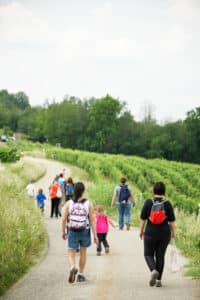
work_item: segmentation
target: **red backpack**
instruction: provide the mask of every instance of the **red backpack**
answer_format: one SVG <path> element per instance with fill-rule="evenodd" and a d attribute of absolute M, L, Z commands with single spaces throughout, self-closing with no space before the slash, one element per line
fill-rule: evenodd
<path fill-rule="evenodd" d="M 152 199 L 153 204 L 150 212 L 149 220 L 150 220 L 152 224 L 160 224 L 164 222 L 166 218 L 165 210 L 164 205 L 164 204 L 166 201 L 167 200 L 163 200 L 160 202 L 156 201 L 158 200 Z"/>

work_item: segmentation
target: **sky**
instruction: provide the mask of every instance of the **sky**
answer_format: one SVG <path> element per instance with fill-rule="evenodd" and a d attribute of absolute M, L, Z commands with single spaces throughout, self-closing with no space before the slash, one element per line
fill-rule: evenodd
<path fill-rule="evenodd" d="M 28 95 L 31 105 L 42 105 L 46 99 L 61 101 L 65 95 L 76 96 L 82 99 L 92 97 L 98 98 L 109 94 L 114 97 L 127 102 L 127 107 L 132 113 L 136 120 L 141 120 L 144 116 L 144 112 L 149 106 L 153 116 L 160 122 L 173 121 L 185 118 L 187 112 L 200 106 L 200 0 L 51 0 L 0 0 L 0 89 L 6 89 L 12 93 L 23 91 Z"/>

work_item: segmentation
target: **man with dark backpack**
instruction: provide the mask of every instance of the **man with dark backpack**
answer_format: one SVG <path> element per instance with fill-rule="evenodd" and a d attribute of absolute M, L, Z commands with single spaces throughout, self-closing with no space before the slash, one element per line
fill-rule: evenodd
<path fill-rule="evenodd" d="M 130 230 L 131 209 L 131 208 L 134 204 L 135 206 L 135 201 L 134 197 L 130 188 L 126 183 L 127 179 L 123 177 L 120 181 L 120 184 L 115 188 L 112 200 L 111 207 L 113 207 L 116 203 L 116 205 L 118 209 L 119 225 L 119 229 L 122 230 L 123 230 L 124 226 L 124 220 L 125 218 L 126 229 L 129 230 Z"/>

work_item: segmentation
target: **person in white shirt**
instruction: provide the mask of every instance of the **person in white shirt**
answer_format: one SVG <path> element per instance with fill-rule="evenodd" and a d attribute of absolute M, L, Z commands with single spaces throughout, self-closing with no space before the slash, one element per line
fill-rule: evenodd
<path fill-rule="evenodd" d="M 29 197 L 34 198 L 35 198 L 35 186 L 32 180 L 26 187 L 26 190 Z"/>

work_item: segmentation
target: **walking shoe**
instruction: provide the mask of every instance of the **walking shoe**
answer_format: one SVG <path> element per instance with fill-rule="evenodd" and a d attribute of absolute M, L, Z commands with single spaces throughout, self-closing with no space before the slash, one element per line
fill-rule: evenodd
<path fill-rule="evenodd" d="M 75 267 L 73 267 L 70 271 L 68 281 L 69 283 L 73 283 L 75 280 L 76 275 L 78 271 L 79 270 Z"/>
<path fill-rule="evenodd" d="M 162 287 L 162 285 L 161 280 L 156 280 L 156 287 Z"/>
<path fill-rule="evenodd" d="M 97 254 L 97 256 L 101 256 L 101 252 L 97 252 L 96 256 Z"/>
<path fill-rule="evenodd" d="M 149 283 L 150 286 L 154 286 L 156 283 L 156 279 L 158 278 L 159 274 L 157 270 L 153 270 L 151 273 L 151 275 Z"/>
<path fill-rule="evenodd" d="M 126 229 L 129 230 L 130 230 L 130 224 L 126 224 Z"/>
<path fill-rule="evenodd" d="M 105 253 L 108 254 L 109 252 L 109 247 L 106 247 L 105 249 Z"/>
<path fill-rule="evenodd" d="M 77 278 L 77 282 L 85 282 L 86 281 L 86 277 L 84 275 L 78 274 Z"/>

